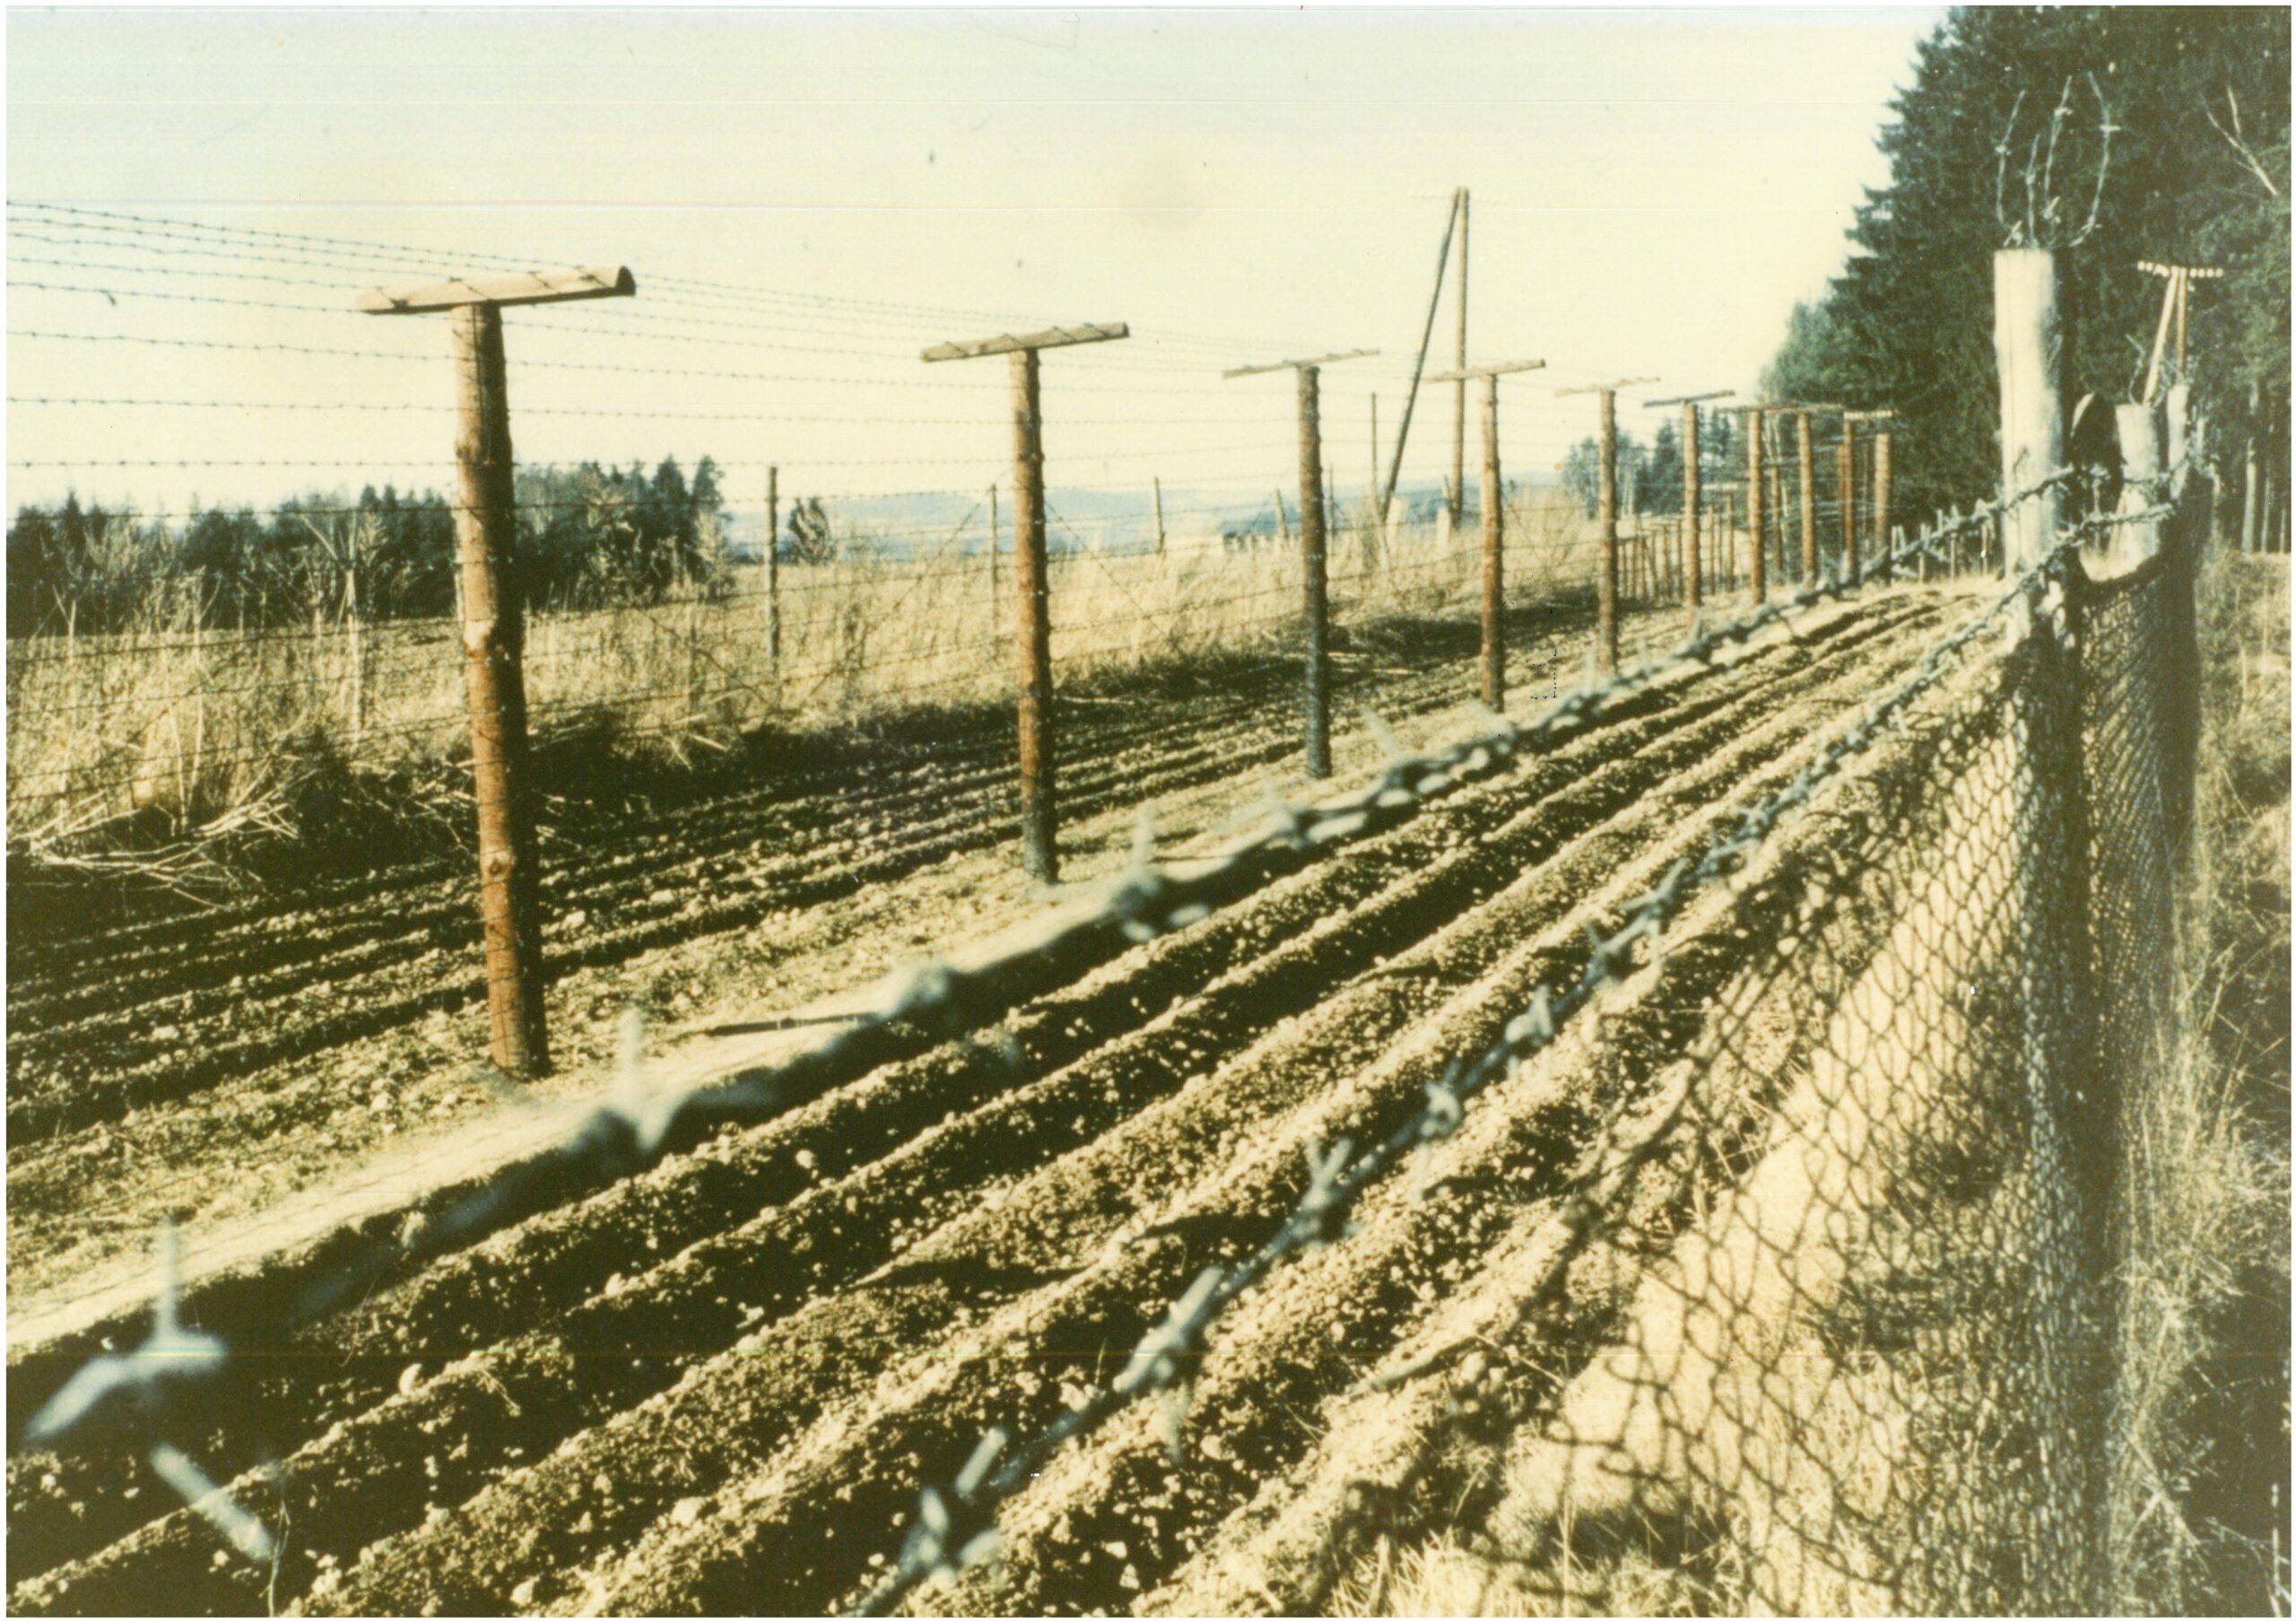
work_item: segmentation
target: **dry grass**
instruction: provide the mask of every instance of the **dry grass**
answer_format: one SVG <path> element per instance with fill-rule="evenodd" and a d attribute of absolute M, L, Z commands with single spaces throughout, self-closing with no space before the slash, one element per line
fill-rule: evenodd
<path fill-rule="evenodd" d="M 109 637 L 22 639 L 9 646 L 8 805 L 12 848 L 68 860 L 152 862 L 154 851 L 185 854 L 236 833 L 290 834 L 357 788 L 409 806 L 448 810 L 466 733 L 459 655 L 449 622 L 323 623 L 254 634 L 200 627 L 181 594 L 167 594 L 132 631 Z M 527 628 L 526 684 L 535 734 L 544 744 L 578 737 L 611 756 L 651 762 L 709 756 L 761 725 L 796 732 L 864 725 L 911 707 L 1000 702 L 1012 692 L 1013 560 L 960 551 L 956 541 L 911 560 L 871 558 L 865 535 L 847 562 L 781 568 L 781 659 L 770 658 L 762 567 L 735 569 L 730 592 L 692 592 L 659 605 L 533 616 Z M 1216 537 L 1174 537 L 1166 555 L 1057 555 L 1050 568 L 1057 681 L 1074 693 L 1146 664 L 1293 648 L 1300 583 L 1298 551 L 1274 541 L 1231 551 Z M 1480 578 L 1477 537 L 1421 525 L 1373 544 L 1361 521 L 1342 523 L 1328 547 L 1332 612 L 1340 639 L 1396 618 L 1472 618 Z M 1591 581 L 1581 523 L 1552 492 L 1529 491 L 1509 515 L 1509 597 L 1517 604 Z"/>
<path fill-rule="evenodd" d="M 2195 861 L 2175 980 L 2181 1037 L 2127 1126 L 2127 1271 L 2123 1285 L 2112 1533 L 2119 1601 L 2130 1610 L 2286 1615 L 2289 1601 L 2289 1162 L 2290 784 L 2289 577 L 2285 560 L 2217 554 L 2202 576 L 2203 728 Z"/>

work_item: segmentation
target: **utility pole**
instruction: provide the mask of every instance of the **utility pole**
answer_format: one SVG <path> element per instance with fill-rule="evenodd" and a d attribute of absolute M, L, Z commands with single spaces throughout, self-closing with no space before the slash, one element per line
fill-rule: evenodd
<path fill-rule="evenodd" d="M 505 1073 L 528 1079 L 551 1070 L 540 940 L 538 856 L 530 798 L 527 716 L 523 679 L 523 612 L 513 568 L 516 531 L 514 476 L 501 310 L 508 307 L 635 295 L 635 279 L 625 266 L 513 274 L 359 295 L 357 308 L 376 315 L 448 313 L 457 391 L 458 501 L 455 514 L 466 696 L 471 722 L 483 924 L 492 1063 Z"/>
<path fill-rule="evenodd" d="M 1011 356 L 1012 413 L 1014 430 L 1014 518 L 1020 678 L 1017 707 L 1022 856 L 1025 872 L 1046 884 L 1057 881 L 1050 654 L 1039 371 L 1040 351 L 1128 338 L 1128 325 L 1114 323 L 937 344 L 921 352 L 926 363 L 1004 355 Z"/>
<path fill-rule="evenodd" d="M 1455 430 L 1450 477 L 1449 514 L 1455 529 L 1463 515 L 1465 443 L 1465 439 L 1469 245 L 1469 194 L 1463 187 L 1457 193 L 1458 249 L 1456 287 L 1457 325 L 1454 394 Z"/>
<path fill-rule="evenodd" d="M 1681 457 L 1683 468 L 1683 571 L 1687 612 L 1693 623 L 1700 612 L 1703 597 L 1700 505 L 1702 501 L 1699 408 L 1701 404 L 1727 398 L 1735 391 L 1718 390 L 1644 402 L 1647 409 L 1679 405 L 1683 413 Z"/>
<path fill-rule="evenodd" d="M 1323 366 L 1378 354 L 1368 349 L 1232 369 L 1222 373 L 1226 380 L 1290 369 L 1297 376 L 1300 531 L 1305 629 L 1305 704 L 1304 750 L 1306 776 L 1314 780 L 1329 777 L 1331 770 L 1329 742 L 1330 675 L 1328 644 L 1327 542 L 1328 517 L 1321 455 L 1319 377 Z M 1275 493 L 1280 521 L 1282 513 L 1282 493 Z"/>
<path fill-rule="evenodd" d="M 1619 642 L 1616 615 L 1618 586 L 1616 437 L 1615 402 L 1619 390 L 1654 380 L 1648 378 L 1630 378 L 1602 385 L 1585 386 L 1557 391 L 1558 397 L 1591 393 L 1599 398 L 1598 519 L 1600 559 L 1597 584 L 1597 656 L 1601 671 L 1613 674 L 1619 666 Z"/>
<path fill-rule="evenodd" d="M 1544 360 L 1527 360 L 1470 369 L 1439 376 L 1434 381 L 1456 381 L 1463 390 L 1469 377 L 1483 380 L 1483 462 L 1480 492 L 1483 569 L 1481 624 L 1482 702 L 1492 711 L 1503 712 L 1505 690 L 1504 607 L 1504 556 L 1505 498 L 1500 469 L 1498 414 L 1498 387 L 1500 377 L 1543 369 Z"/>

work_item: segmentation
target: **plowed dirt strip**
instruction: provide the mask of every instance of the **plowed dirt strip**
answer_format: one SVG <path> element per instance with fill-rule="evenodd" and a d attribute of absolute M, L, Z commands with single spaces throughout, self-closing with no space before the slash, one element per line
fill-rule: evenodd
<path fill-rule="evenodd" d="M 783 1303 L 837 1282 L 788 1261 L 794 1217 L 820 1210 L 805 1190 L 922 1126 L 1083 1049 L 1085 1033 L 1118 1031 L 1235 961 L 1192 1002 L 1083 1066 L 1022 1090 L 837 1189 L 868 1199 L 870 1221 L 899 1227 L 846 1250 L 843 1278 L 941 1211 L 953 1211 L 971 1198 L 968 1182 L 994 1150 L 1007 1171 L 1094 1130 L 1144 1087 L 1170 1087 L 1190 1063 L 1313 1002 L 1383 949 L 1509 878 L 1570 829 L 1625 802 L 1667 770 L 1702 758 L 1770 701 L 1777 677 L 1726 677 L 1532 766 L 1521 781 L 1440 804 L 1415 823 L 1274 888 L 1265 898 L 1143 950 L 1139 961 L 1027 1010 L 1008 1027 L 1009 1047 L 957 1047 L 891 1070 L 883 1087 L 827 1101 L 727 1155 L 698 1159 L 673 1182 L 667 1169 L 603 1197 L 596 1211 L 548 1218 L 509 1242 L 447 1263 L 322 1338 L 328 1349 L 392 1348 L 366 1375 L 367 1395 L 386 1392 L 409 1353 L 434 1361 L 550 1319 L 552 1292 L 596 1288 L 614 1271 L 641 1271 L 686 1240 L 766 1202 L 796 1200 L 793 1210 L 703 1243 L 666 1268 L 577 1312 L 558 1336 L 517 1341 L 503 1352 L 718 1344 Z M 305 1394 L 291 1389 L 271 1410 L 273 1438 L 295 1437 L 359 1402 L 353 1378 Z M 659 1360 L 611 1371 L 585 1408 L 602 1413 L 667 1377 Z M 529 1398 L 498 1366 L 481 1408 Z M 1604 753 L 1614 758 L 1524 812 L 1513 809 L 1543 781 L 1564 785 Z M 795 1248 L 811 1245 L 820 1221 L 794 1224 Z M 19 1528 L 54 1504 L 16 1504 Z M 306 1461 L 300 1471 L 315 1499 L 326 1490 Z M 430 1492 L 448 1491 L 457 1473 L 432 1471 Z M 1861 627 L 1841 637 L 1854 646 L 1874 633 Z M 705 1298 L 689 1281 L 707 1278 L 717 1292 Z"/>
<path fill-rule="evenodd" d="M 1450 985 L 1486 974 L 1508 948 L 1689 812 L 1774 764 L 1821 710 L 1849 701 L 1927 637 L 1930 614 L 1896 628 L 1883 612 L 1825 645 L 1761 656 L 1692 685 L 1665 717 L 1634 718 L 1528 775 L 1511 796 L 1481 790 L 1347 862 L 1296 877 L 1213 925 L 1170 939 L 1017 1016 L 1011 1027 L 1031 1081 L 1017 1092 L 1006 1055 L 956 1046 L 904 1063 L 744 1143 L 721 1146 L 450 1262 L 312 1346 L 353 1355 L 346 1373 L 317 1382 L 283 1375 L 272 1410 L 282 1445 L 344 1417 L 296 1457 L 282 1593 L 330 1580 L 379 1536 L 396 1534 L 329 1604 L 497 1609 L 572 1591 L 581 1568 L 680 1521 L 681 1503 L 758 1467 L 787 1433 L 897 1356 L 1074 1271 L 1170 1190 L 1176 1166 L 1223 1164 L 1274 1115 L 1300 1108 L 1431 1017 Z M 19 1607 L 252 1609 L 262 1586 L 212 1564 L 213 1536 L 179 1514 L 16 1593 Z M 512 1347 L 430 1376 L 430 1361 L 521 1330 Z M 12 1517 L 11 1556 L 24 1572 L 26 1523 L 49 1522 L 28 1492 Z M 1128 1307 L 1099 1302 L 1093 1336 L 1126 1346 Z M 404 1391 L 374 1404 L 385 1381 L 411 1353 L 423 1359 Z M 1214 1214 L 1197 1243 L 1218 1243 L 1231 1217 Z M 539 1468 L 518 1465 L 564 1440 L 569 1446 Z M 1016 1191 L 1006 1180 L 1034 1161 L 1044 1167 Z M 117 1525 L 131 1511 L 83 1518 Z"/>

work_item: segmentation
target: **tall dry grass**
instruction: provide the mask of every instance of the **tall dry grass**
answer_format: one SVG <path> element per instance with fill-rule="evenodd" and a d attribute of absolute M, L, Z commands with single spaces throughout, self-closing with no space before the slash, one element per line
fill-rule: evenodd
<path fill-rule="evenodd" d="M 257 632 L 204 627 L 187 591 L 155 594 L 126 632 L 17 639 L 8 646 L 8 810 L 10 848 L 71 861 L 201 846 L 228 834 L 295 834 L 315 803 L 336 805 L 351 785 L 445 807 L 468 735 L 457 638 L 448 621 L 362 623 L 348 617 Z M 860 534 L 838 562 L 779 569 L 780 659 L 770 655 L 764 568 L 752 564 L 656 604 L 530 616 L 524 667 L 533 731 L 543 746 L 575 737 L 635 761 L 682 760 L 718 752 L 762 725 L 801 733 L 866 725 L 917 707 L 994 704 L 1013 691 L 1014 588 L 1010 552 L 992 561 L 976 534 L 909 558 L 886 556 Z M 1056 553 L 1049 569 L 1056 681 L 1075 691 L 1151 665 L 1293 648 L 1298 640 L 1302 570 L 1295 542 L 1235 545 L 1205 534 L 1171 535 L 1162 554 Z M 1394 618 L 1473 620 L 1480 587 L 1479 537 L 1422 523 L 1380 534 L 1362 513 L 1342 513 L 1328 543 L 1331 612 L 1340 638 Z M 1508 555 L 1510 603 L 1584 587 L 1593 577 L 1585 526 L 1560 493 L 1535 490 L 1509 508 Z"/>

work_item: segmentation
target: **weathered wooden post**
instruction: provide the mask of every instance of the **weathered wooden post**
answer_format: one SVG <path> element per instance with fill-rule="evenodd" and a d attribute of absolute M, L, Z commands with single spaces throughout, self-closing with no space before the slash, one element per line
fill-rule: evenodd
<path fill-rule="evenodd" d="M 1016 639 L 1020 665 L 1017 710 L 1023 871 L 1046 884 L 1057 880 L 1053 692 L 1049 643 L 1049 585 L 1046 542 L 1039 357 L 1040 351 L 1128 338 L 1128 326 L 1118 322 L 938 344 L 921 352 L 926 363 L 1005 354 L 1011 356 L 1011 406 L 1014 432 L 1014 542 L 1018 613 Z"/>
<path fill-rule="evenodd" d="M 514 479 L 501 314 L 503 307 L 633 295 L 635 280 L 626 267 L 592 267 L 486 278 L 359 295 L 357 308 L 372 315 L 448 313 L 457 382 L 458 492 L 456 522 L 465 690 L 471 722 L 480 882 L 492 1062 L 514 1077 L 536 1077 L 551 1069 L 540 942 L 539 878 L 530 786 L 526 706 L 523 682 L 523 614 L 513 567 L 516 539 Z"/>
<path fill-rule="evenodd" d="M 2058 268 L 2056 254 L 2044 248 L 2003 249 L 1995 255 L 1996 346 L 2002 407 L 2001 457 L 2002 500 L 2009 504 L 1999 518 L 2004 572 L 2013 578 L 2046 558 L 2057 541 L 2061 496 L 2056 485 L 2013 500 L 2066 466 L 2061 381 L 2063 334 L 2058 302 Z"/>
<path fill-rule="evenodd" d="M 1857 583 L 1858 560 L 1856 487 L 1856 421 L 1844 414 L 1838 447 L 1837 482 L 1841 553 L 1840 577 L 1845 585 L 1854 588 Z"/>
<path fill-rule="evenodd" d="M 1815 583 L 1818 577 L 1818 551 L 1813 441 L 1812 413 L 1808 409 L 1798 409 L 1796 413 L 1801 552 L 1800 581 L 1805 587 Z"/>
<path fill-rule="evenodd" d="M 1600 557 L 1597 578 L 1597 659 L 1600 671 L 1613 674 L 1619 667 L 1618 597 L 1616 394 L 1622 389 L 1652 380 L 1648 378 L 1632 378 L 1601 385 L 1585 386 L 1557 391 L 1558 397 L 1591 393 L 1598 398 L 1598 492 L 1597 518 Z M 1685 450 L 1685 469 L 1690 457 Z"/>
<path fill-rule="evenodd" d="M 1543 369 L 1544 361 L 1533 360 L 1474 368 L 1438 375 L 1429 381 L 1458 383 L 1462 390 L 1467 378 L 1480 378 L 1485 386 L 1483 410 L 1483 462 L 1478 496 L 1481 511 L 1483 582 L 1481 610 L 1481 699 L 1492 711 L 1503 711 L 1505 694 L 1504 561 L 1505 493 L 1500 467 L 1498 412 L 1498 380 L 1503 376 Z"/>
<path fill-rule="evenodd" d="M 1304 751 L 1306 775 L 1313 780 L 1327 777 L 1331 771 L 1329 746 L 1330 674 L 1328 643 L 1327 543 L 1329 517 L 1321 456 L 1319 378 L 1322 366 L 1376 355 L 1377 350 L 1361 350 L 1231 369 L 1221 374 L 1228 380 L 1290 369 L 1296 374 L 1299 445 L 1300 512 L 1304 607 L 1305 703 Z M 1279 525 L 1283 525 L 1283 503 L 1281 490 L 1274 493 Z"/>
<path fill-rule="evenodd" d="M 996 605 L 1000 596 L 999 576 L 1000 568 L 998 556 L 1001 547 L 1001 529 L 997 485 L 993 481 L 987 490 L 989 517 L 988 559 L 989 602 L 989 620 L 992 634 L 997 620 Z"/>
<path fill-rule="evenodd" d="M 1894 410 L 1880 409 L 1843 412 L 1846 437 L 1852 431 L 1850 424 L 1867 423 L 1874 425 L 1869 438 L 1871 489 L 1870 525 L 1878 560 L 1886 560 L 1890 551 L 1891 438 Z M 1882 577 L 1885 582 L 1891 577 L 1885 567 Z"/>
<path fill-rule="evenodd" d="M 1768 491 L 1765 464 L 1766 446 L 1766 416 L 1761 406 L 1741 408 L 1744 420 L 1747 449 L 1748 503 L 1751 560 L 1749 581 L 1751 601 L 1757 605 L 1766 600 L 1765 501 Z"/>
<path fill-rule="evenodd" d="M 1157 556 L 1161 559 L 1166 553 L 1167 540 L 1160 476 L 1152 476 L 1152 490 L 1156 550 Z"/>
<path fill-rule="evenodd" d="M 778 583 L 778 465 L 769 465 L 767 472 L 766 517 L 764 544 L 765 591 L 767 612 L 767 646 L 770 671 L 778 678 L 780 666 L 782 642 L 782 621 Z"/>
<path fill-rule="evenodd" d="M 2246 554 L 2263 551 L 2262 512 L 2262 468 L 2260 448 L 2263 419 L 2261 381 L 2252 383 L 2249 395 L 2245 451 L 2244 490 L 2239 550 Z"/>
<path fill-rule="evenodd" d="M 1694 622 L 1700 611 L 1704 596 L 1703 564 L 1700 527 L 1702 494 L 1702 475 L 1700 432 L 1700 404 L 1726 398 L 1734 391 L 1719 390 L 1644 402 L 1647 409 L 1679 405 L 1682 410 L 1682 442 L 1683 550 L 1683 572 L 1688 616 Z"/>
<path fill-rule="evenodd" d="M 2118 509 L 2124 516 L 2143 513 L 2165 499 L 2163 447 L 2166 436 L 2161 412 L 2153 405 L 2129 403 L 2116 407 L 2116 425 L 2121 458 L 2123 483 Z M 2113 556 L 2118 566 L 2130 568 L 2161 552 L 2165 532 L 2159 517 L 2131 518 L 2116 527 Z"/>

